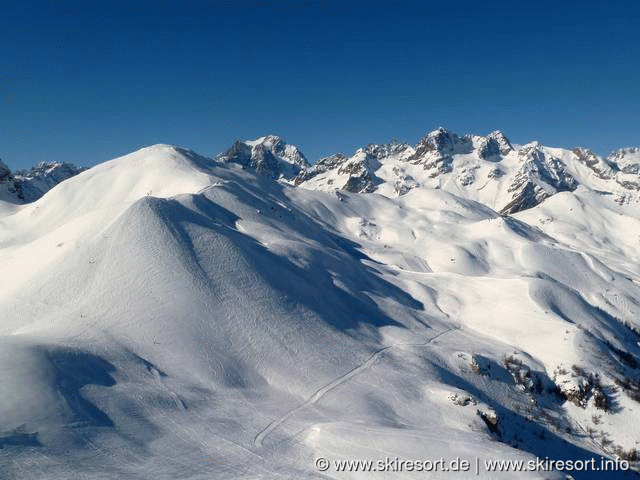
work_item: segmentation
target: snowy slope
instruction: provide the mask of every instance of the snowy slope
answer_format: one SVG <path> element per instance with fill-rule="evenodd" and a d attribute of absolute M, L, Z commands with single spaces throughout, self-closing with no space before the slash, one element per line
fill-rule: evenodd
<path fill-rule="evenodd" d="M 640 208 L 632 201 L 621 202 L 583 185 L 590 174 L 579 166 L 555 171 L 551 156 L 564 164 L 579 154 L 533 145 L 527 160 L 497 132 L 488 139 L 470 138 L 473 151 L 461 154 L 460 141 L 437 134 L 415 148 L 402 144 L 362 149 L 352 158 L 336 157 L 294 187 L 287 180 L 310 170 L 299 151 L 269 137 L 238 146 L 239 158 L 226 153 L 213 160 L 167 144 L 149 147 L 95 167 L 64 181 L 33 203 L 0 210 L 0 478 L 232 478 L 237 479 L 372 478 L 373 473 L 318 471 L 315 459 L 346 460 L 427 459 L 506 460 L 613 458 L 617 453 L 631 459 L 640 439 L 636 418 L 640 408 L 639 287 Z M 454 188 L 446 171 L 437 190 L 416 173 L 441 169 L 440 154 L 450 155 L 454 166 L 485 162 L 510 170 L 506 177 L 552 188 L 533 173 L 547 172 L 558 191 L 567 171 L 576 185 L 510 217 L 497 212 L 509 198 L 498 182 L 490 195 Z M 402 478 L 565 478 L 560 472 L 489 473 L 402 472 Z M 415 180 L 405 191 L 393 193 L 389 181 L 396 165 Z M 350 189 L 330 191 L 329 176 L 336 182 L 353 178 Z M 572 472 L 574 478 L 602 478 L 595 474 Z M 399 478 L 399 473 L 377 472 L 379 478 Z M 612 478 L 634 478 L 619 472 Z"/>

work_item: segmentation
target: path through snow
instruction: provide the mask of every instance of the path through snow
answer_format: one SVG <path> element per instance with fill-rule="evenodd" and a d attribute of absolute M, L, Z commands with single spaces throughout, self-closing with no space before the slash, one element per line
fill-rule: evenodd
<path fill-rule="evenodd" d="M 320 400 L 328 393 L 339 386 L 344 384 L 370 366 L 384 353 L 394 348 L 419 347 L 427 346 L 440 337 L 454 330 L 458 330 L 460 327 L 456 326 L 439 333 L 423 343 L 394 344 L 385 347 L 375 352 L 364 362 L 315 391 L 306 401 L 286 413 L 281 417 L 273 421 L 255 436 L 254 441 L 254 445 L 260 449 L 264 448 L 264 440 L 278 428 L 297 413 L 312 405 L 316 404 Z"/>

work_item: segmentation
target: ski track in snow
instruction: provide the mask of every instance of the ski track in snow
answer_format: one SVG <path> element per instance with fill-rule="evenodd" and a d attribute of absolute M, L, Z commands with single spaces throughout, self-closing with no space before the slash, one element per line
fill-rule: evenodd
<path fill-rule="evenodd" d="M 400 349 L 408 347 L 422 347 L 430 345 L 433 341 L 454 330 L 460 330 L 459 325 L 448 329 L 430 338 L 424 343 L 395 344 L 387 346 L 375 352 L 364 362 L 315 391 L 306 401 L 286 413 L 281 417 L 273 421 L 257 434 L 254 439 L 254 446 L 260 449 L 264 449 L 264 440 L 289 419 L 299 412 L 315 404 L 323 398 L 327 393 L 344 384 L 374 363 L 382 354 L 396 348 Z"/>

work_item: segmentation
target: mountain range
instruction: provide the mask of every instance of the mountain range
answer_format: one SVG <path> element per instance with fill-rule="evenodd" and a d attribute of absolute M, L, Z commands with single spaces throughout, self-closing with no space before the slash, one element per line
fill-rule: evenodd
<path fill-rule="evenodd" d="M 298 147 L 275 135 L 270 135 L 251 141 L 237 141 L 227 150 L 217 155 L 214 160 L 221 163 L 235 163 L 257 172 L 307 189 L 329 191 L 343 190 L 355 193 L 377 193 L 391 197 L 403 195 L 414 188 L 436 188 L 477 201 L 503 214 L 515 213 L 535 206 L 556 193 L 576 190 L 579 186 L 613 196 L 618 203 L 637 201 L 640 188 L 640 148 L 624 148 L 614 151 L 604 158 L 587 149 L 579 148 L 567 149 L 546 147 L 536 141 L 514 146 L 501 131 L 495 131 L 486 136 L 456 134 L 441 127 L 424 136 L 415 146 L 394 141 L 388 144 L 371 144 L 359 149 L 351 156 L 340 153 L 319 159 L 312 166 Z M 29 203 L 39 198 L 52 187 L 84 170 L 70 163 L 56 162 L 42 162 L 29 170 L 13 172 L 0 160 L 0 198 L 17 203 Z"/>
<path fill-rule="evenodd" d="M 300 149 L 273 135 L 236 143 L 213 159 L 171 145 L 155 145 L 86 169 L 55 163 L 16 173 L 0 163 L 0 478 L 260 479 L 381 478 L 603 478 L 595 469 L 531 469 L 491 472 L 487 461 L 534 462 L 541 459 L 601 464 L 605 460 L 625 467 L 607 471 L 607 478 L 637 478 L 640 398 L 640 149 L 622 149 L 604 158 L 587 150 L 513 144 L 501 133 L 460 136 L 441 128 L 425 135 L 415 146 L 397 142 L 363 147 L 351 155 L 335 154 L 310 164 Z M 339 471 L 338 460 L 386 461 L 396 459 L 415 461 L 468 460 L 472 471 Z"/>
<path fill-rule="evenodd" d="M 73 164 L 61 162 L 40 162 L 35 166 L 28 170 L 20 170 L 13 173 L 6 164 L 0 160 L 0 201 L 10 202 L 19 204 L 32 202 L 36 200 L 49 190 L 59 183 L 85 170 L 86 169 L 77 167 Z"/>

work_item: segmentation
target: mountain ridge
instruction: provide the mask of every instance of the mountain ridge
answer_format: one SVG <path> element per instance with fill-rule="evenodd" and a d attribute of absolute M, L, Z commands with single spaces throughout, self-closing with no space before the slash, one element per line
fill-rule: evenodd
<path fill-rule="evenodd" d="M 572 191 L 580 186 L 613 194 L 618 202 L 638 201 L 640 189 L 640 148 L 626 148 L 615 150 L 606 157 L 600 157 L 590 150 L 577 147 L 572 150 L 545 146 L 536 141 L 514 147 L 502 131 L 496 130 L 485 136 L 473 135 L 460 135 L 440 127 L 428 133 L 414 146 L 393 141 L 387 144 L 370 144 L 357 150 L 352 156 L 340 153 L 321 158 L 312 165 L 307 162 L 298 147 L 292 147 L 280 137 L 271 135 L 252 141 L 237 141 L 230 149 L 215 158 L 220 161 L 230 161 L 304 188 L 332 191 L 341 190 L 357 193 L 378 193 L 388 196 L 403 195 L 415 187 L 439 188 L 477 200 L 504 214 L 512 214 L 534 207 L 551 196 L 564 191 Z M 273 143 L 283 153 L 285 145 L 292 148 L 303 161 L 290 162 L 296 166 L 285 174 L 277 162 L 274 148 L 264 139 L 276 139 Z M 488 195 L 478 194 L 479 189 L 494 190 Z M 236 152 L 244 144 L 244 153 Z"/>
<path fill-rule="evenodd" d="M 0 160 L 0 200 L 8 201 L 12 203 L 30 203 L 40 198 L 48 191 L 59 183 L 80 173 L 87 168 L 79 167 L 71 163 L 59 162 L 41 162 L 27 170 L 20 170 L 12 172 L 7 165 Z"/>
<path fill-rule="evenodd" d="M 404 195 L 413 188 L 439 188 L 477 200 L 503 214 L 511 214 L 531 208 L 559 192 L 574 190 L 580 186 L 613 195 L 618 203 L 637 202 L 640 197 L 640 147 L 620 148 L 603 157 L 581 147 L 570 149 L 543 146 L 536 141 L 514 147 L 502 131 L 496 130 L 485 136 L 467 134 L 461 136 L 440 126 L 423 136 L 415 146 L 395 141 L 385 144 L 369 144 L 350 155 L 339 153 L 321 158 L 311 165 L 299 148 L 276 135 L 268 135 L 252 140 L 236 140 L 230 148 L 213 157 L 217 163 L 233 163 L 281 181 L 305 188 L 331 191 L 342 190 L 357 193 L 378 193 L 388 196 Z M 5 164 L 0 165 L 0 198 L 17 203 L 29 203 L 39 198 L 53 186 L 85 170 L 72 164 L 52 162 L 42 163 L 28 171 L 11 172 Z M 484 188 L 488 194 L 477 193 Z"/>

